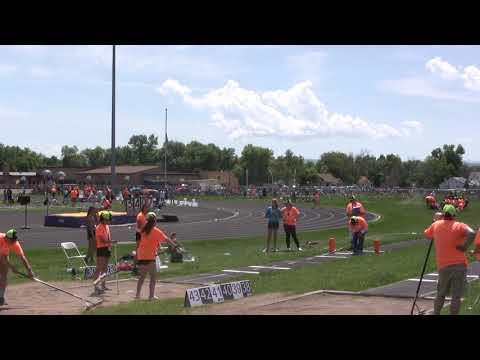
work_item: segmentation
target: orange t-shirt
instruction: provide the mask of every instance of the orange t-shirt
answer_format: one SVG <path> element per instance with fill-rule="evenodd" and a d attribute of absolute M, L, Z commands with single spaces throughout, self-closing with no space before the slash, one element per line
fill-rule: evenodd
<path fill-rule="evenodd" d="M 161 242 L 165 242 L 167 240 L 167 236 L 158 228 L 154 227 L 149 234 L 142 232 L 141 235 L 141 239 L 138 246 L 137 253 L 137 260 L 154 260 L 156 255 L 157 250 Z"/>
<path fill-rule="evenodd" d="M 365 210 L 363 206 L 360 202 L 356 201 L 352 203 L 352 202 L 349 203 L 346 208 L 346 212 L 349 217 L 354 216 L 359 216 L 363 217 L 365 214 Z"/>
<path fill-rule="evenodd" d="M 289 225 L 294 225 L 296 224 L 296 220 L 298 216 L 300 213 L 298 209 L 296 207 L 292 206 L 293 207 L 289 210 L 287 207 L 283 207 L 281 210 L 283 218 L 284 224 Z"/>
<path fill-rule="evenodd" d="M 137 232 L 141 232 L 147 221 L 146 218 L 145 214 L 143 212 L 139 212 L 137 215 L 136 220 Z"/>
<path fill-rule="evenodd" d="M 111 235 L 110 230 L 108 225 L 102 224 L 98 224 L 96 227 L 95 233 L 96 243 L 96 247 L 99 248 L 110 247 L 111 245 Z"/>
<path fill-rule="evenodd" d="M 432 196 L 428 196 L 425 198 L 428 203 L 430 204 L 434 204 L 436 201 L 434 197 Z"/>
<path fill-rule="evenodd" d="M 431 225 L 424 232 L 425 236 L 430 239 L 433 239 L 435 245 L 437 268 L 439 270 L 449 265 L 462 264 L 468 265 L 468 262 L 465 253 L 456 249 L 456 245 L 463 245 L 467 234 L 471 229 L 467 224 L 453 220 L 438 220 Z"/>
<path fill-rule="evenodd" d="M 356 233 L 368 228 L 368 224 L 366 220 L 365 219 L 361 217 L 357 217 L 357 223 L 354 225 L 353 225 L 349 223 L 349 229 L 354 233 Z"/>
<path fill-rule="evenodd" d="M 479 229 L 476 234 L 474 241 L 474 247 L 480 251 L 480 229 Z M 477 255 L 476 256 L 477 260 L 480 260 L 480 252 L 475 254 Z"/>
<path fill-rule="evenodd" d="M 17 240 L 14 244 L 10 244 L 6 238 L 6 234 L 2 233 L 0 233 L 0 255 L 4 256 L 8 256 L 10 252 L 11 251 L 15 252 L 18 255 L 22 257 L 24 256 L 24 253 L 22 248 L 19 242 Z"/>

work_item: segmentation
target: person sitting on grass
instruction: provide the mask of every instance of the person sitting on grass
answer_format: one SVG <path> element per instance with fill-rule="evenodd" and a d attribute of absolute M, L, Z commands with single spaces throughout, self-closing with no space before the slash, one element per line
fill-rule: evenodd
<path fill-rule="evenodd" d="M 364 240 L 365 236 L 368 231 L 368 224 L 366 220 L 360 216 L 351 216 L 349 223 L 349 229 L 352 234 L 352 247 L 353 255 L 363 255 L 363 248 Z"/>
<path fill-rule="evenodd" d="M 273 234 L 273 251 L 275 252 L 279 250 L 277 247 L 277 238 L 280 220 L 282 216 L 282 213 L 279 208 L 277 199 L 273 198 L 272 201 L 272 205 L 266 209 L 265 218 L 269 219 L 268 220 L 267 229 L 267 245 L 263 252 L 270 252 L 270 242 Z"/>
<path fill-rule="evenodd" d="M 109 259 L 111 256 L 111 247 L 114 242 L 112 241 L 111 236 L 109 225 L 112 218 L 112 214 L 108 211 L 101 211 L 99 214 L 100 223 L 96 226 L 95 231 L 96 245 L 97 249 L 96 260 L 97 264 L 94 279 L 98 279 L 98 277 L 107 272 Z M 95 295 L 100 295 L 106 291 L 111 289 L 106 288 L 106 281 L 104 278 L 101 282 L 101 288 L 99 284 L 95 285 Z"/>
<path fill-rule="evenodd" d="M 35 276 L 29 263 L 18 240 L 17 235 L 17 231 L 14 229 L 9 229 L 6 234 L 0 232 L 0 305 L 7 305 L 5 301 L 5 294 L 7 283 L 8 270 L 11 269 L 14 273 L 18 273 L 17 269 L 10 263 L 9 259 L 9 255 L 10 251 L 15 252 L 20 258 L 28 272 L 29 276 L 33 279 Z"/>
<path fill-rule="evenodd" d="M 149 212 L 146 217 L 147 221 L 141 232 L 141 238 L 137 247 L 136 256 L 139 273 L 139 277 L 137 285 L 137 289 L 135 299 L 140 299 L 141 290 L 147 274 L 150 276 L 149 296 L 149 300 L 158 299 L 155 297 L 156 273 L 156 266 L 155 259 L 157 255 L 157 252 L 162 242 L 167 242 L 174 247 L 175 245 L 165 234 L 165 233 L 156 226 L 157 222 L 157 215 L 153 212 Z"/>
<path fill-rule="evenodd" d="M 444 216 L 443 220 L 436 221 L 427 228 L 424 232 L 425 236 L 433 241 L 435 248 L 436 260 L 438 273 L 437 294 L 434 303 L 434 315 L 440 315 L 447 294 L 451 293 L 450 315 L 456 315 L 460 313 L 461 299 L 465 290 L 468 261 L 467 263 L 466 251 L 474 239 L 475 233 L 468 225 L 456 220 L 456 208 L 452 205 L 446 205 L 443 209 Z"/>

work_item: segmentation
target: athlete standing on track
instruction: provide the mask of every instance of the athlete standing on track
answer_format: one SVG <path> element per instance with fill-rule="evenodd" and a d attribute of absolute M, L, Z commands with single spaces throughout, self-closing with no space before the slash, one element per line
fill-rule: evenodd
<path fill-rule="evenodd" d="M 270 252 L 270 241 L 273 234 L 273 250 L 274 252 L 278 251 L 277 244 L 277 238 L 280 219 L 282 217 L 282 213 L 279 208 L 277 199 L 273 198 L 272 201 L 272 206 L 268 207 L 265 214 L 265 218 L 268 218 L 268 222 L 267 229 L 268 227 L 267 240 L 267 245 L 263 252 Z"/>
<path fill-rule="evenodd" d="M 466 282 L 467 268 L 468 263 L 465 253 L 475 237 L 475 232 L 468 225 L 455 220 L 456 211 L 454 205 L 446 205 L 443 209 L 444 219 L 436 221 L 427 228 L 424 232 L 425 236 L 434 242 L 438 273 L 437 294 L 434 304 L 434 315 L 440 315 L 446 296 L 450 291 L 452 298 L 450 308 L 450 315 L 456 315 L 460 312 L 461 298 L 464 294 Z"/>
<path fill-rule="evenodd" d="M 97 249 L 96 259 L 97 265 L 94 277 L 96 279 L 101 275 L 107 272 L 109 259 L 111 256 L 111 251 L 110 249 L 113 243 L 111 236 L 110 229 L 108 224 L 111 222 L 112 216 L 111 212 L 106 211 L 102 211 L 100 214 L 100 224 L 96 226 L 95 233 Z M 109 290 L 106 286 L 106 281 L 104 278 L 101 282 L 102 286 L 95 285 L 95 294 L 98 295 L 102 294 L 104 291 Z"/>
<path fill-rule="evenodd" d="M 281 210 L 283 218 L 285 234 L 286 234 L 286 239 L 287 251 L 291 251 L 290 244 L 290 236 L 292 236 L 295 243 L 299 252 L 304 250 L 300 247 L 296 232 L 296 221 L 300 213 L 298 209 L 292 205 L 291 201 L 287 199 L 285 207 L 284 206 Z"/>
<path fill-rule="evenodd" d="M 0 305 L 6 305 L 5 300 L 5 293 L 7 285 L 7 281 L 8 271 L 10 268 L 15 273 L 17 272 L 16 268 L 9 262 L 9 255 L 10 251 L 15 252 L 19 256 L 28 272 L 29 276 L 33 279 L 35 276 L 29 263 L 18 240 L 17 236 L 17 232 L 14 228 L 6 232 L 6 234 L 0 233 Z"/>
<path fill-rule="evenodd" d="M 136 299 L 140 299 L 141 290 L 145 279 L 148 273 L 150 275 L 149 294 L 149 300 L 157 299 L 154 297 L 156 281 L 156 269 L 155 258 L 161 242 L 167 242 L 175 247 L 176 245 L 156 226 L 157 220 L 156 214 L 153 212 L 149 212 L 146 217 L 146 223 L 143 227 L 141 233 L 141 238 L 137 247 L 137 263 L 139 270 L 139 277 L 137 285 Z"/>

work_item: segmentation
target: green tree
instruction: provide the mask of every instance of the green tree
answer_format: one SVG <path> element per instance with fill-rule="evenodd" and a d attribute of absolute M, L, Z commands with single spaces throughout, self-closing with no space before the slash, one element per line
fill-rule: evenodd
<path fill-rule="evenodd" d="M 240 159 L 240 166 L 244 169 L 248 169 L 248 180 L 249 184 L 253 184 L 260 185 L 268 182 L 268 169 L 273 159 L 273 151 L 267 148 L 260 147 L 249 144 L 244 147 Z M 239 177 L 241 184 L 245 184 L 245 177 Z"/>

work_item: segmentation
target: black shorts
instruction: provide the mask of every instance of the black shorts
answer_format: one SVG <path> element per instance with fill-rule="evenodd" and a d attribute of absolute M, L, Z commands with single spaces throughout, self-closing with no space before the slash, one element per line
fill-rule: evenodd
<path fill-rule="evenodd" d="M 136 242 L 138 243 L 139 242 L 141 238 L 141 234 L 138 232 L 136 232 Z"/>
<path fill-rule="evenodd" d="M 137 265 L 149 265 L 155 261 L 156 260 L 137 260 Z"/>
<path fill-rule="evenodd" d="M 268 229 L 278 229 L 279 227 L 279 223 L 277 222 L 269 222 L 268 225 Z"/>
<path fill-rule="evenodd" d="M 97 248 L 97 254 L 96 252 L 97 257 L 107 257 L 107 258 L 111 257 L 111 252 L 108 247 L 104 247 L 100 248 Z"/>

